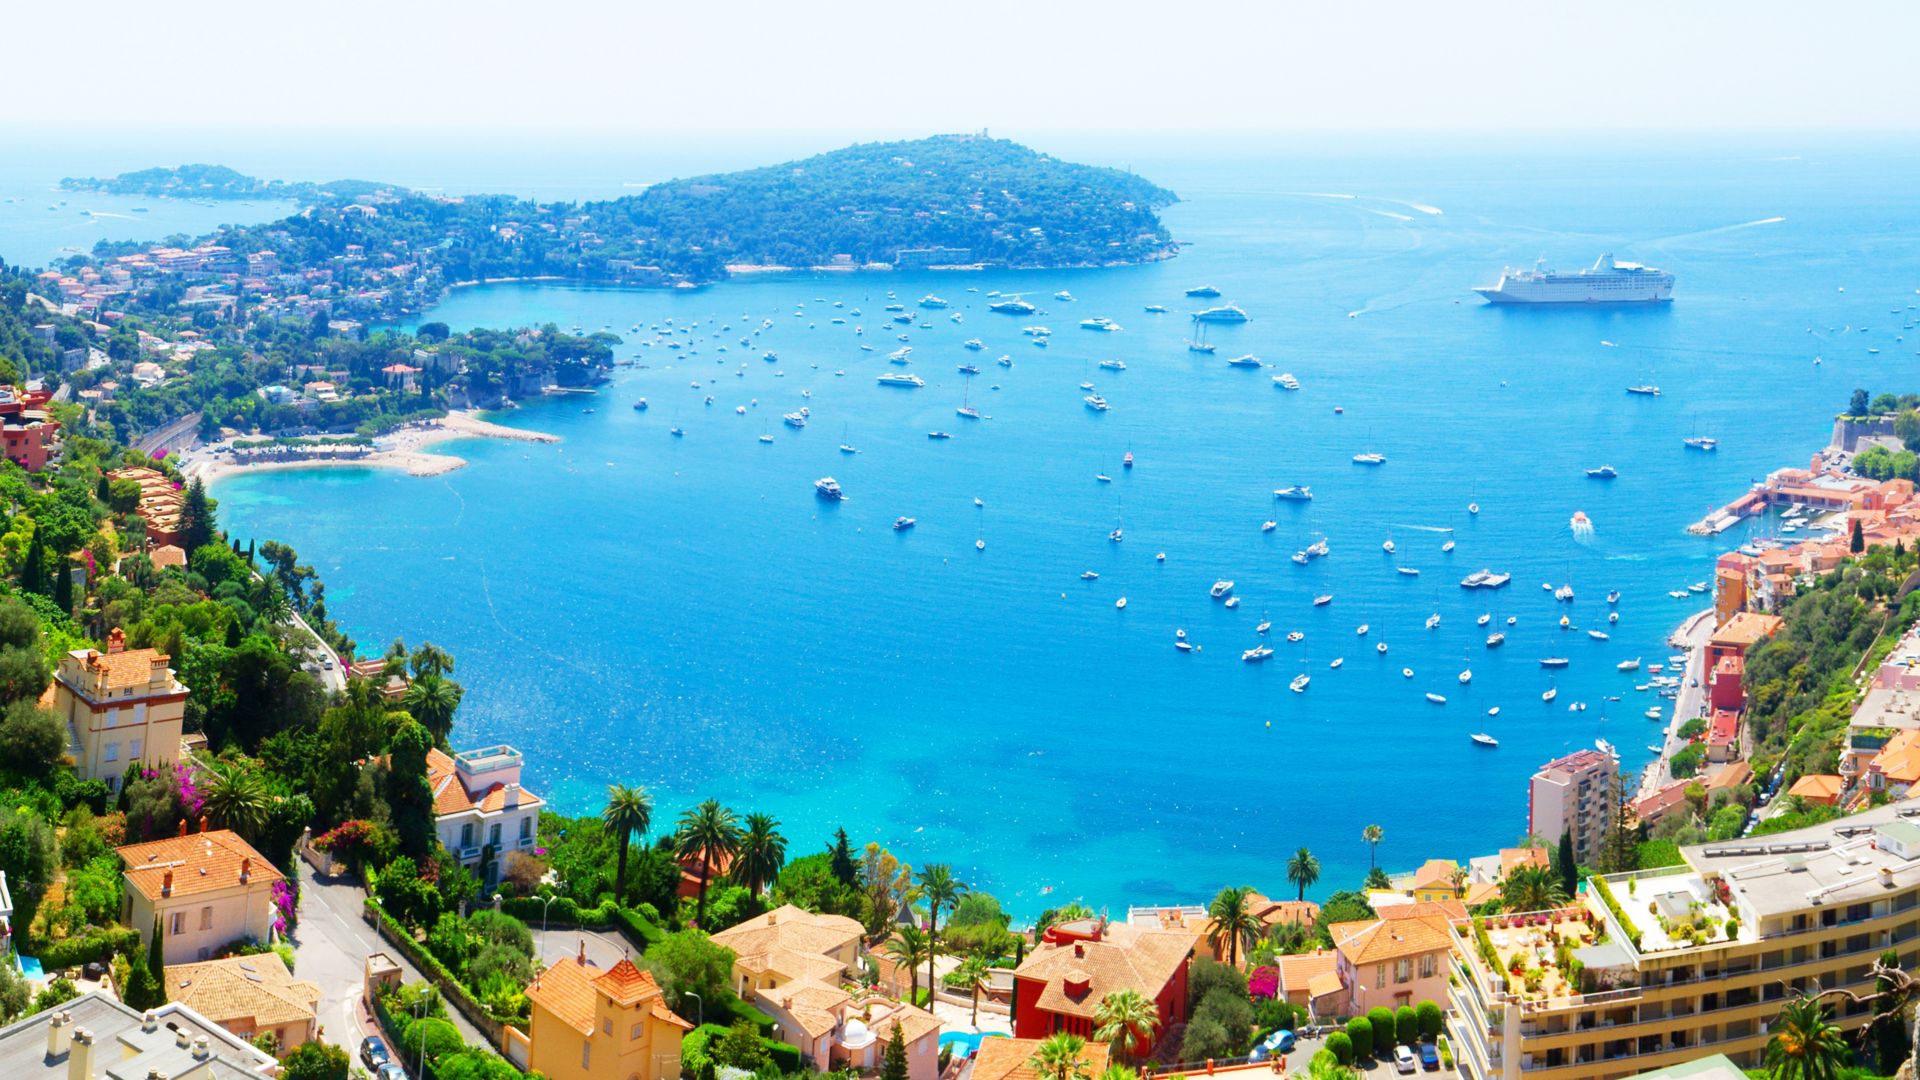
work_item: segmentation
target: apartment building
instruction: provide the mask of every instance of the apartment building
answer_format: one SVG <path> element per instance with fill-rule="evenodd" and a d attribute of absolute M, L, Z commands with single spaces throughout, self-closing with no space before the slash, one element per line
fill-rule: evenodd
<path fill-rule="evenodd" d="M 1870 966 L 1885 950 L 1894 949 L 1909 970 L 1920 958 L 1920 800 L 1910 800 L 1795 832 L 1684 848 L 1682 866 L 1593 878 L 1581 902 L 1558 911 L 1468 919 L 1454 923 L 1454 970 L 1449 1027 L 1461 1073 L 1470 1080 L 1615 1080 L 1719 1053 L 1748 1068 L 1761 1064 L 1771 1022 L 1790 997 L 1811 987 L 1871 992 Z M 1867 1024 L 1871 1006 L 1829 997 L 1837 1024 L 1850 1031 Z"/>
<path fill-rule="evenodd" d="M 1616 756 L 1593 749 L 1584 749 L 1547 763 L 1529 779 L 1527 832 L 1552 846 L 1564 832 L 1571 834 L 1576 860 L 1584 866 L 1596 863 L 1600 847 L 1615 812 Z"/>
<path fill-rule="evenodd" d="M 115 791 L 128 767 L 137 763 L 160 768 L 178 763 L 185 706 L 190 691 L 176 679 L 169 657 L 152 649 L 126 649 L 124 633 L 117 627 L 109 633 L 107 652 L 75 649 L 63 657 L 41 702 L 61 716 L 68 726 L 69 751 L 79 778 L 104 780 Z"/>

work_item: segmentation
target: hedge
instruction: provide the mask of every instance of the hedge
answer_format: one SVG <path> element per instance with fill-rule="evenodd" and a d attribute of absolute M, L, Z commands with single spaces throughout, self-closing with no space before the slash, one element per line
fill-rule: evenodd
<path fill-rule="evenodd" d="M 730 1026 L 734 1023 L 744 1021 L 753 1025 L 764 1038 L 772 1034 L 775 1022 L 771 1016 L 729 991 L 720 997 L 711 1007 L 715 1008 L 716 1013 L 726 1016 L 725 1026 Z"/>
<path fill-rule="evenodd" d="M 392 944 L 428 978 L 454 1006 L 491 1039 L 499 1040 L 504 1024 L 521 1024 L 520 1018 L 496 1016 L 472 995 L 468 988 L 449 970 L 439 958 L 415 941 L 410 931 L 387 913 L 375 899 L 369 898 L 364 903 L 364 907 L 385 939 Z"/>
<path fill-rule="evenodd" d="M 729 1033 L 729 1026 L 713 1023 L 704 1023 L 685 1035 L 681 1043 L 682 1069 L 699 1075 L 701 1065 L 711 1060 L 711 1048 Z M 763 1033 L 760 1040 L 770 1056 L 772 1063 L 782 1074 L 792 1075 L 801 1072 L 803 1060 L 799 1048 L 771 1039 Z"/>
<path fill-rule="evenodd" d="M 125 927 L 110 927 L 90 932 L 83 936 L 67 938 L 38 945 L 34 954 L 46 971 L 53 972 L 94 962 L 103 962 L 117 954 L 125 954 L 139 947 L 139 935 L 137 930 Z"/>
<path fill-rule="evenodd" d="M 1596 876 L 1590 880 L 1596 887 L 1604 903 L 1636 950 L 1641 946 L 1641 933 L 1615 898 L 1609 885 L 1605 878 Z"/>
<path fill-rule="evenodd" d="M 519 897 L 503 900 L 499 908 L 505 913 L 519 918 L 530 926 L 577 927 L 593 930 L 618 929 L 636 952 L 642 954 L 665 937 L 665 930 L 635 910 L 617 905 L 610 896 L 595 907 L 583 908 L 571 897 L 562 896 L 545 905 L 538 897 Z"/>

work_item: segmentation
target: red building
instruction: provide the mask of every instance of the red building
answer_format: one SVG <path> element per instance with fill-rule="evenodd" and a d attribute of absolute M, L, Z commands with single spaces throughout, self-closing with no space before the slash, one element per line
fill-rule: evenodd
<path fill-rule="evenodd" d="M 1729 654 L 1721 657 L 1712 669 L 1710 679 L 1709 704 L 1712 709 L 1738 711 L 1744 707 L 1743 690 L 1744 656 Z"/>
<path fill-rule="evenodd" d="M 60 425 L 45 408 L 52 396 L 46 391 L 23 392 L 14 387 L 0 387 L 0 430 L 4 435 L 6 457 L 30 472 L 37 472 L 45 468 L 49 455 L 55 444 Z"/>
<path fill-rule="evenodd" d="M 1038 946 L 1015 971 L 1014 1037 L 1039 1040 L 1057 1032 L 1073 1033 L 1094 1042 L 1094 1012 L 1107 993 L 1132 989 L 1155 1003 L 1161 1021 L 1142 1054 L 1147 1055 L 1171 1026 L 1185 1022 L 1188 967 L 1197 939 L 1191 931 L 1144 930 L 1088 918 L 1049 927 Z"/>

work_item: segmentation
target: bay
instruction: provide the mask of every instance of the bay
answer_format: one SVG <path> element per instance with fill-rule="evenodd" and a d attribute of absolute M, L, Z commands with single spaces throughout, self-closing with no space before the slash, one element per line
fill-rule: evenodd
<path fill-rule="evenodd" d="M 372 653 L 394 636 L 449 647 L 468 691 L 456 735 L 462 747 L 507 740 L 529 753 L 529 784 L 568 812 L 595 812 L 608 782 L 646 783 L 664 820 L 703 797 L 779 816 L 795 853 L 816 849 L 838 824 L 917 863 L 941 859 L 1024 915 L 1077 896 L 1098 907 L 1204 898 L 1228 882 L 1284 892 L 1287 856 L 1307 845 L 1325 868 L 1313 895 L 1356 885 L 1368 866 L 1362 826 L 1383 824 L 1382 865 L 1397 869 L 1513 844 L 1525 827 L 1525 777 L 1548 758 L 1607 737 L 1634 766 L 1659 731 L 1617 660 L 1664 658 L 1663 638 L 1704 600 L 1665 594 L 1711 576 L 1711 557 L 1747 534 L 1694 538 L 1683 527 L 1772 468 L 1805 461 L 1854 387 L 1913 390 L 1920 247 L 1907 188 L 1915 147 L 1862 142 L 1582 144 L 1394 148 L 1340 144 L 1291 155 L 1073 147 L 1089 160 L 1127 161 L 1184 196 L 1165 217 L 1188 250 L 1160 265 L 1072 272 L 775 276 L 680 293 L 516 284 L 457 290 L 426 316 L 460 327 L 552 323 L 621 332 L 624 367 L 597 398 L 541 398 L 502 419 L 564 438 L 556 447 L 477 440 L 445 445 L 472 464 L 431 480 L 363 470 L 257 474 L 218 484 L 224 524 L 244 537 L 291 541 L 327 580 L 329 609 Z M 1671 308 L 1530 311 L 1487 308 L 1468 289 L 1541 256 L 1566 269 L 1607 251 L 1679 274 Z M 1207 282 L 1253 321 L 1209 330 L 1217 355 L 1188 353 L 1187 288 Z M 909 334 L 919 391 L 877 386 L 898 328 Z M 1046 312 L 1018 319 L 985 311 L 991 291 L 1026 294 Z M 1471 594 L 1457 581 L 1483 566 L 1515 575 L 1508 590 Z M 1517 619 L 1502 650 L 1486 650 L 1480 613 Z M 1239 660 L 1265 616 L 1276 656 L 1262 665 Z M 849 492 L 841 505 L 817 500 L 812 481 L 830 474 Z M 691 347 L 641 346 L 670 318 Z M 1332 554 L 1303 568 L 1287 557 L 1322 535 Z M 1236 581 L 1237 612 L 1207 598 L 1218 578 Z M 1273 488 L 1310 484 L 1312 503 L 1275 503 Z M 927 328 L 887 323 L 886 303 L 904 303 Z M 1553 683 L 1536 661 L 1549 653 L 1574 661 Z M 1692 432 L 1720 437 L 1717 454 L 1682 447 Z M 1115 335 L 1076 328 L 1095 314 L 1123 324 Z M 1105 414 L 1084 407 L 1084 380 L 1112 403 Z M 1565 582 L 1579 595 L 1560 606 L 1539 586 Z M 1019 332 L 1032 323 L 1055 331 L 1045 350 Z M 1619 624 L 1605 625 L 1607 590 L 1621 590 Z M 1377 470 L 1348 460 L 1368 448 L 1388 455 Z M 1577 509 L 1597 526 L 1584 541 L 1568 525 Z M 1224 364 L 1243 352 L 1263 358 L 1259 372 Z M 805 405 L 810 423 L 795 431 L 779 417 Z M 1623 393 L 1642 381 L 1663 387 L 1657 400 Z M 1465 738 L 1484 729 L 1502 741 L 1488 752 Z M 953 303 L 939 312 L 913 306 L 927 292 Z M 1176 628 L 1203 648 L 1176 653 Z"/>

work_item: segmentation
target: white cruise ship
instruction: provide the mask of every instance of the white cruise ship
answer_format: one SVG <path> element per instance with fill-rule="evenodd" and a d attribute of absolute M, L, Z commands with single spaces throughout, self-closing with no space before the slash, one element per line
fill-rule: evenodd
<path fill-rule="evenodd" d="M 1505 269 L 1497 285 L 1473 290 L 1490 302 L 1497 304 L 1555 304 L 1658 303 L 1671 301 L 1674 277 L 1671 273 L 1633 263 L 1616 262 L 1611 254 L 1603 254 L 1591 268 L 1571 273 L 1546 270 L 1543 263 L 1530 270 Z"/>

